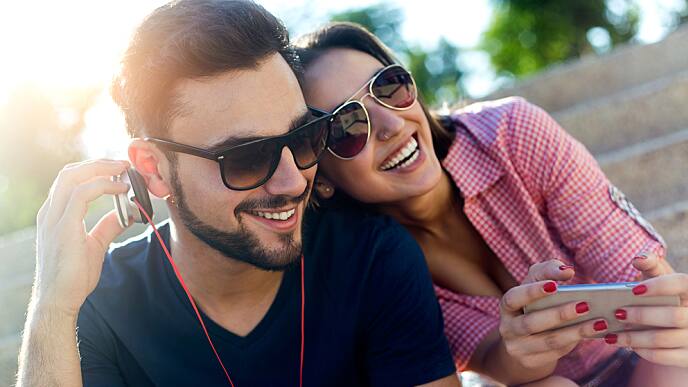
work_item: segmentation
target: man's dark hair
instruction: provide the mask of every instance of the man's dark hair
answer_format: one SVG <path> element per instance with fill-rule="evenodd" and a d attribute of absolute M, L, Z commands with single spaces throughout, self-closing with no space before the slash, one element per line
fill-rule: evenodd
<path fill-rule="evenodd" d="M 183 108 L 174 95 L 174 89 L 178 81 L 185 79 L 195 79 L 217 75 L 227 71 L 252 69 L 257 67 L 262 60 L 274 53 L 279 53 L 295 71 L 298 78 L 300 73 L 297 58 L 289 44 L 288 31 L 278 19 L 259 5 L 247 0 L 181 0 L 171 2 L 158 8 L 147 17 L 137 29 L 122 60 L 120 72 L 113 81 L 111 88 L 112 97 L 124 112 L 128 134 L 136 138 L 143 134 L 156 136 L 165 135 L 171 121 Z"/>

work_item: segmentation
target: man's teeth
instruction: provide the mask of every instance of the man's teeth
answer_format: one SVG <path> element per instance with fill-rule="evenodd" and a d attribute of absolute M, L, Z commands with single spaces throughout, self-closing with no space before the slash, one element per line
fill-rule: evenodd
<path fill-rule="evenodd" d="M 280 212 L 266 212 L 258 211 L 252 212 L 256 215 L 267 219 L 276 220 L 286 220 L 293 216 L 295 213 L 295 209 L 291 209 L 291 210 Z"/>
<path fill-rule="evenodd" d="M 387 162 L 381 166 L 381 170 L 389 170 L 398 167 L 402 168 L 407 166 L 413 163 L 417 158 L 419 154 L 418 147 L 418 143 L 412 136 L 408 143 L 400 150 Z M 398 164 L 403 161 L 405 161 L 399 165 Z M 413 154 L 410 158 L 407 157 Z"/>

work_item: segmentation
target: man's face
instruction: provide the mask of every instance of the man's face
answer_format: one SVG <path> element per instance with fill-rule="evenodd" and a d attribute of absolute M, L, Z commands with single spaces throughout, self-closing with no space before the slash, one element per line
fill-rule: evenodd
<path fill-rule="evenodd" d="M 301 223 L 316 169 L 299 170 L 289 149 L 283 147 L 279 164 L 273 176 L 263 186 L 247 191 L 236 191 L 226 188 L 222 181 L 217 162 L 184 154 L 176 154 L 177 160 L 172 166 L 172 188 L 181 221 L 194 235 L 228 257 L 246 262 L 267 270 L 280 270 L 297 261 L 301 252 Z M 175 90 L 182 107 L 181 115 L 171 122 L 170 140 L 207 149 L 217 150 L 227 143 L 240 143 L 245 140 L 284 134 L 308 112 L 296 78 L 286 61 L 277 53 L 262 62 L 256 69 L 236 71 L 206 79 L 182 81 Z"/>

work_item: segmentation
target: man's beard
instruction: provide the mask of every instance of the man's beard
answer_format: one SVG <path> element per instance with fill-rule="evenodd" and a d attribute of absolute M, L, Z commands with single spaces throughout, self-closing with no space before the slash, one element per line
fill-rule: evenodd
<path fill-rule="evenodd" d="M 297 204 L 305 201 L 310 191 L 310 182 L 303 193 L 297 197 L 292 197 L 284 195 L 274 196 L 259 200 L 251 199 L 242 201 L 234 210 L 234 215 L 238 221 L 239 226 L 236 231 L 228 232 L 220 230 L 202 221 L 190 209 L 183 193 L 176 166 L 172 162 L 171 169 L 171 182 L 177 209 L 181 220 L 187 229 L 199 239 L 228 258 L 238 260 L 268 271 L 280 271 L 285 270 L 294 265 L 299 261 L 302 251 L 302 243 L 294 239 L 294 232 L 286 234 L 279 234 L 279 240 L 283 247 L 275 250 L 267 250 L 256 236 L 246 228 L 240 217 L 240 213 L 259 208 L 265 209 L 270 208 L 284 207 L 288 204 Z"/>

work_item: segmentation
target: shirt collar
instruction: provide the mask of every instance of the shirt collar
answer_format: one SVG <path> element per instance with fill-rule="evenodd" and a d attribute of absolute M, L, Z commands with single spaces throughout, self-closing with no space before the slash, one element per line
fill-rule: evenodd
<path fill-rule="evenodd" d="M 506 172 L 496 159 L 489 154 L 489 149 L 497 140 L 495 131 L 480 130 L 480 128 L 474 125 L 468 120 L 464 120 L 457 115 L 454 119 L 456 130 L 456 136 L 446 157 L 442 162 L 443 167 L 448 171 L 465 198 L 473 197 L 485 191 L 491 186 Z"/>

